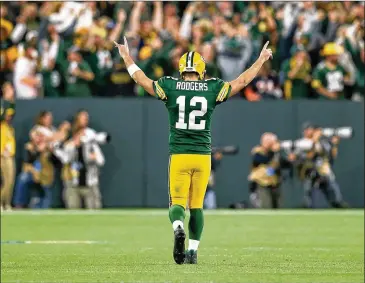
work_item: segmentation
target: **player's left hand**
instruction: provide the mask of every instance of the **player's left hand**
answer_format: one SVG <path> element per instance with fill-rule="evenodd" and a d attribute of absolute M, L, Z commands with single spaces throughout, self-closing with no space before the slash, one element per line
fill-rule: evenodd
<path fill-rule="evenodd" d="M 269 41 L 267 41 L 264 46 L 260 54 L 260 58 L 265 62 L 271 58 L 272 58 L 272 50 L 267 48 L 267 47 L 269 43 Z"/>
<path fill-rule="evenodd" d="M 123 58 L 128 55 L 129 55 L 129 49 L 127 41 L 125 35 L 124 38 L 124 44 L 118 44 L 118 43 L 114 41 L 115 46 L 118 48 L 119 53 L 122 58 Z"/>

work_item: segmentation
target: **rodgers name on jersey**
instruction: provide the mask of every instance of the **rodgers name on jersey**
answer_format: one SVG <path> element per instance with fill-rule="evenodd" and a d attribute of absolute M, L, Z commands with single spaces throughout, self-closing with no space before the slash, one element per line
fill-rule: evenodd
<path fill-rule="evenodd" d="M 170 77 L 163 77 L 153 83 L 156 97 L 164 102 L 169 114 L 170 135 L 169 138 L 169 148 L 170 154 L 211 154 L 211 120 L 212 114 L 216 106 L 227 100 L 231 91 L 230 84 L 220 79 L 215 78 L 202 81 L 186 81 Z"/>
<path fill-rule="evenodd" d="M 204 82 L 186 81 L 180 81 L 176 83 L 176 90 L 183 90 L 200 91 L 208 91 L 208 83 Z"/>

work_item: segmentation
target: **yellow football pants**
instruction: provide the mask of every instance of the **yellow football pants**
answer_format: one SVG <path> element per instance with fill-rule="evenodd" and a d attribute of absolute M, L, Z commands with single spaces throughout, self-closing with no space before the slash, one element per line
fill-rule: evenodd
<path fill-rule="evenodd" d="M 169 169 L 169 183 L 170 205 L 179 205 L 186 208 L 187 204 L 190 209 L 199 209 L 203 207 L 204 198 L 210 175 L 211 169 L 211 155 L 185 154 L 174 154 L 170 156 Z"/>

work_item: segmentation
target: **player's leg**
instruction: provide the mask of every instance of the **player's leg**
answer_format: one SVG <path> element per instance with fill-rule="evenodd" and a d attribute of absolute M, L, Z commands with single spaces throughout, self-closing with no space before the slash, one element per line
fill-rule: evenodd
<path fill-rule="evenodd" d="M 261 206 L 261 201 L 259 197 L 258 190 L 259 190 L 259 186 L 258 186 L 257 182 L 253 181 L 251 181 L 249 185 L 250 194 L 249 196 L 250 202 L 253 208 L 260 208 Z"/>
<path fill-rule="evenodd" d="M 274 186 L 275 185 L 268 187 L 271 201 L 271 207 L 272 209 L 276 209 L 279 208 L 279 203 L 280 193 L 278 185 Z"/>
<path fill-rule="evenodd" d="M 80 195 L 81 195 L 86 209 L 94 209 L 94 195 L 93 191 L 91 187 L 82 187 L 84 188 L 80 188 Z"/>
<path fill-rule="evenodd" d="M 214 190 L 208 186 L 205 196 L 204 201 L 204 208 L 207 209 L 216 209 L 216 195 Z"/>
<path fill-rule="evenodd" d="M 180 154 L 182 155 L 171 155 L 169 165 L 169 200 L 170 204 L 169 213 L 169 217 L 173 227 L 174 233 L 174 243 L 173 256 L 176 263 L 180 264 L 184 263 L 185 255 L 185 234 L 184 227 L 185 209 L 189 192 L 190 185 L 191 181 L 191 170 L 189 170 L 189 160 L 186 159 L 186 155 Z"/>
<path fill-rule="evenodd" d="M 313 191 L 314 189 L 313 184 L 313 180 L 310 178 L 305 178 L 303 181 L 304 197 L 304 206 L 307 208 L 313 208 Z"/>
<path fill-rule="evenodd" d="M 102 197 L 99 186 L 97 185 L 95 186 L 93 186 L 92 189 L 93 193 L 94 209 L 101 209 L 102 207 Z"/>
<path fill-rule="evenodd" d="M 80 209 L 81 207 L 81 194 L 78 187 L 69 186 L 71 187 L 67 188 L 66 195 L 66 199 L 67 199 L 66 203 L 66 207 L 69 209 Z"/>
<path fill-rule="evenodd" d="M 343 200 L 342 194 L 340 188 L 340 187 L 334 176 L 330 176 L 328 182 L 328 187 L 330 191 L 331 189 L 333 196 L 333 202 L 335 207 L 338 208 L 347 208 L 348 206 Z"/>
<path fill-rule="evenodd" d="M 186 263 L 190 263 L 193 264 L 197 263 L 197 252 L 203 230 L 204 224 L 203 206 L 204 198 L 209 179 L 211 168 L 211 159 L 210 155 L 197 155 L 193 158 L 195 159 L 194 170 L 191 183 L 189 197 L 190 214 L 189 225 L 189 245 L 188 249 L 186 253 Z"/>

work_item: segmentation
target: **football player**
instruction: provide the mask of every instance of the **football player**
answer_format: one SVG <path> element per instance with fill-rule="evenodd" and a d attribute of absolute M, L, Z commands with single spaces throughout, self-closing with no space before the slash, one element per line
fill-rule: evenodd
<path fill-rule="evenodd" d="M 215 107 L 239 92 L 252 81 L 262 66 L 272 55 L 272 51 L 267 48 L 269 41 L 265 44 L 256 62 L 236 79 L 230 82 L 226 82 L 218 78 L 205 79 L 206 65 L 203 57 L 197 52 L 187 52 L 180 58 L 179 65 L 180 78 L 163 77 L 156 81 L 151 80 L 135 63 L 129 54 L 129 50 L 126 38 L 124 36 L 124 44 L 115 43 L 131 77 L 151 95 L 163 101 L 168 111 L 170 128 L 169 147 L 170 158 L 169 163 L 169 197 L 170 201 L 169 216 L 174 232 L 173 258 L 177 264 L 197 264 L 197 252 L 204 225 L 203 209 L 203 203 L 211 168 L 211 133 L 210 129 L 211 119 Z M 187 203 L 190 209 L 189 230 L 189 246 L 185 252 L 185 237 L 184 220 Z"/>

